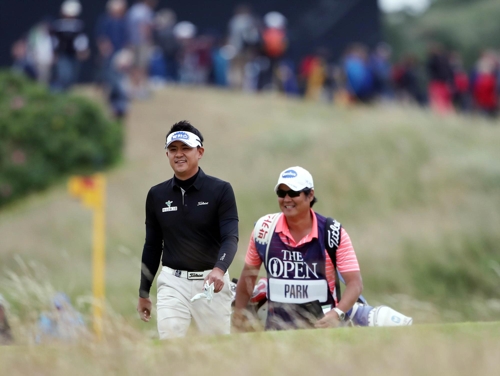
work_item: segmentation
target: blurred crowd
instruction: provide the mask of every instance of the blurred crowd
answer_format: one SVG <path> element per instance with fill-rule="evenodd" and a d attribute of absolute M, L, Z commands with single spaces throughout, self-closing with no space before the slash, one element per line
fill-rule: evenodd
<path fill-rule="evenodd" d="M 258 17 L 247 4 L 238 5 L 228 23 L 225 35 L 207 29 L 202 32 L 190 21 L 178 20 L 174 9 L 157 9 L 158 0 L 138 0 L 130 4 L 125 0 L 107 0 L 105 12 L 99 17 L 95 30 L 87 30 L 80 16 L 83 7 L 78 0 L 64 0 L 61 5 L 59 18 L 42 20 L 31 28 L 24 37 L 15 42 L 12 48 L 13 68 L 47 85 L 54 91 L 66 91 L 78 81 L 82 62 L 90 58 L 90 45 L 96 45 L 97 56 L 91 56 L 95 67 L 95 82 L 103 89 L 114 116 L 121 118 L 126 115 L 131 100 L 148 98 L 156 87 L 164 85 L 213 85 L 251 92 L 278 91 L 291 96 L 300 96 L 310 99 L 348 103 L 383 101 L 389 102 L 402 101 L 430 107 L 441 114 L 460 112 L 465 113 L 479 113 L 493 117 L 497 115 L 500 86 L 500 57 L 495 51 L 484 51 L 472 69 L 465 69 L 459 51 L 448 51 L 436 43 L 430 46 L 425 59 L 410 55 L 394 61 L 390 45 L 380 43 L 371 50 L 362 44 L 353 44 L 344 51 L 340 59 L 332 61 L 332 52 L 326 48 L 316 48 L 297 62 L 289 58 L 289 42 L 286 16 L 274 11 Z"/>

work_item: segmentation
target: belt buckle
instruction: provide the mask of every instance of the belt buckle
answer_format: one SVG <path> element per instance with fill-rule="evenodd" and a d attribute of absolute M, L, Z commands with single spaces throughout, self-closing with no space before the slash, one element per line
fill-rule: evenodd
<path fill-rule="evenodd" d="M 175 270 L 175 271 L 174 275 L 179 278 L 181 277 L 182 271 L 180 270 Z"/>

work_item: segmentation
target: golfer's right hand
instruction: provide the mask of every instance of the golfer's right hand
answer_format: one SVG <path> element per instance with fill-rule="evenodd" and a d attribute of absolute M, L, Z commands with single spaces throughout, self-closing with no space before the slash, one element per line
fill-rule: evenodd
<path fill-rule="evenodd" d="M 137 310 L 142 321 L 149 322 L 151 315 L 152 302 L 151 302 L 150 298 L 143 298 L 139 297 L 137 308 Z"/>

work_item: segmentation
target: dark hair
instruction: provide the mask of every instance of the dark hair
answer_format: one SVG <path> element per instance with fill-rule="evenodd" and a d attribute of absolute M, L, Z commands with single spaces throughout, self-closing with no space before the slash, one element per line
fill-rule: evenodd
<path fill-rule="evenodd" d="M 308 189 L 303 189 L 304 194 L 305 192 L 306 198 L 311 192 L 312 188 L 306 188 Z M 317 201 L 317 199 L 315 195 L 313 199 L 310 203 L 310 207 L 312 208 L 313 206 Z"/>
<path fill-rule="evenodd" d="M 169 131 L 166 136 L 167 140 L 169 135 L 175 132 L 182 131 L 190 132 L 198 136 L 201 142 L 201 143 L 203 147 L 203 143 L 204 139 L 200 131 L 192 125 L 189 121 L 185 120 L 183 120 L 174 124 Z"/>

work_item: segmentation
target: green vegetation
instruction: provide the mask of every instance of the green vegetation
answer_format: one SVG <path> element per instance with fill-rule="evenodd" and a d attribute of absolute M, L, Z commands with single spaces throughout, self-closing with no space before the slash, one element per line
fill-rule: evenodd
<path fill-rule="evenodd" d="M 385 15 L 384 20 L 385 34 L 388 42 L 394 47 L 397 57 L 409 52 L 424 57 L 428 43 L 432 41 L 439 41 L 450 49 L 459 51 L 463 56 L 467 66 L 471 67 L 484 49 L 491 48 L 500 49 L 500 40 L 496 37 L 500 32 L 500 25 L 498 21 L 500 14 L 500 3 L 496 0 L 436 0 L 429 10 L 422 15 L 416 16 L 406 15 L 402 13 Z"/>
<path fill-rule="evenodd" d="M 135 312 L 144 229 L 144 204 L 147 191 L 153 185 L 172 176 L 163 148 L 166 133 L 173 122 L 187 118 L 203 131 L 206 150 L 201 165 L 205 172 L 232 182 L 239 206 L 240 222 L 239 251 L 229 273 L 234 277 L 239 277 L 251 229 L 261 215 L 279 210 L 273 189 L 279 172 L 288 166 L 301 165 L 313 173 L 318 204 L 314 208 L 321 214 L 335 216 L 348 231 L 359 258 L 365 286 L 364 294 L 373 305 L 385 304 L 413 318 L 415 324 L 497 320 L 500 309 L 500 258 L 498 229 L 500 225 L 500 143 L 499 123 L 473 117 L 439 117 L 421 109 L 402 107 L 344 107 L 292 100 L 269 95 L 255 96 L 206 89 L 168 88 L 157 93 L 150 101 L 134 103 L 127 125 L 126 160 L 119 168 L 108 173 L 107 229 L 107 297 L 111 328 L 119 327 L 126 339 L 155 335 L 155 321 L 146 324 L 139 321 Z M 49 304 L 51 294 L 57 290 L 64 290 L 90 321 L 91 269 L 91 214 L 68 196 L 65 186 L 61 184 L 41 195 L 34 195 L 14 206 L 6 206 L 0 214 L 0 291 L 10 302 L 17 338 L 28 338 L 37 313 Z"/>
<path fill-rule="evenodd" d="M 51 93 L 44 87 L 34 83 L 20 75 L 4 72 L 0 76 L 0 161 L 0 207 L 30 193 L 44 189 L 72 173 L 90 173 L 107 167 L 117 162 L 122 154 L 122 127 L 106 118 L 101 108 L 89 99 L 73 95 Z"/>

